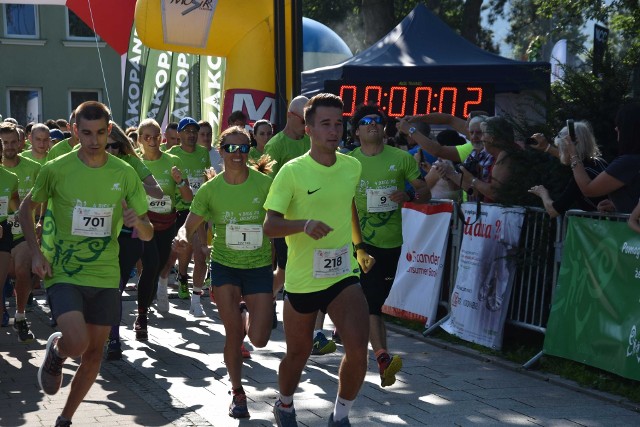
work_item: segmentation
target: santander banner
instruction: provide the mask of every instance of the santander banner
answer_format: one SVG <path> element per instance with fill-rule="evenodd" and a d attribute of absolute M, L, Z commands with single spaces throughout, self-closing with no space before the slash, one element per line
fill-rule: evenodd
<path fill-rule="evenodd" d="M 429 327 L 435 320 L 444 268 L 447 243 L 453 206 L 450 202 L 430 205 L 410 203 L 405 203 L 402 209 L 403 243 L 393 286 L 382 310 L 384 313 L 410 320 L 425 322 L 425 327 Z"/>

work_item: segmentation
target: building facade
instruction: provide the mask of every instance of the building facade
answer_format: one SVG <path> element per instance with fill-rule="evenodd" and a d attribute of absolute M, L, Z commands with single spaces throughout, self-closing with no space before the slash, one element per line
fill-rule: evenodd
<path fill-rule="evenodd" d="M 32 122 L 42 122 L 48 119 L 69 118 L 70 112 L 85 100 L 97 100 L 109 105 L 115 118 L 122 117 L 122 61 L 118 53 L 101 40 L 95 38 L 94 32 L 65 6 L 2 4 L 0 10 L 2 29 L 0 40 L 0 56 L 2 63 L 0 72 L 0 116 L 15 118 L 22 125 Z"/>

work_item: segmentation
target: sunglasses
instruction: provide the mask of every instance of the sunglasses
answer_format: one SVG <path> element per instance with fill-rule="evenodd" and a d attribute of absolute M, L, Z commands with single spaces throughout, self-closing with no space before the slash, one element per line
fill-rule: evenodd
<path fill-rule="evenodd" d="M 140 138 L 146 142 L 151 142 L 152 140 L 157 141 L 161 139 L 161 136 L 159 135 L 141 135 Z"/>
<path fill-rule="evenodd" d="M 112 143 L 107 143 L 105 148 L 108 149 L 120 149 L 121 145 L 119 142 L 114 142 Z"/>
<path fill-rule="evenodd" d="M 383 120 L 381 116 L 377 116 L 373 117 L 365 117 L 361 119 L 358 123 L 359 126 L 366 126 L 371 124 L 375 122 L 377 124 L 383 124 Z"/>
<path fill-rule="evenodd" d="M 234 144 L 226 144 L 221 146 L 221 147 L 225 152 L 230 153 L 235 153 L 236 151 L 240 151 L 240 153 L 244 154 L 248 154 L 250 150 L 250 145 L 246 144 L 242 144 L 238 145 Z"/>
<path fill-rule="evenodd" d="M 294 112 L 290 111 L 288 112 L 301 120 L 302 124 L 305 124 L 305 118 L 300 115 Z"/>

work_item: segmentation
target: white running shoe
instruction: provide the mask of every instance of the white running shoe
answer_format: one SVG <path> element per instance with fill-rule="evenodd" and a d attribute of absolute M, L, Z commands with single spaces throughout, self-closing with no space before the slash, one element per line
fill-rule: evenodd
<path fill-rule="evenodd" d="M 156 304 L 158 312 L 163 313 L 168 313 L 170 309 L 168 298 L 168 292 L 167 279 L 160 279 L 158 283 L 157 294 L 157 300 Z"/>
<path fill-rule="evenodd" d="M 191 304 L 190 308 L 189 313 L 195 317 L 205 317 L 205 313 L 204 313 L 202 304 L 201 303 L 201 295 L 196 294 L 192 294 L 191 299 Z"/>

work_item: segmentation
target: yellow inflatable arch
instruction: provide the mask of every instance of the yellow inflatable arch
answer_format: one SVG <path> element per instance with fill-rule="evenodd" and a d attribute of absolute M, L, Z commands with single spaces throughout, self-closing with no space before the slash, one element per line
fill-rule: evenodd
<path fill-rule="evenodd" d="M 247 114 L 251 122 L 264 118 L 275 123 L 275 68 L 274 41 L 275 37 L 274 14 L 274 0 L 137 0 L 135 14 L 135 26 L 140 40 L 149 48 L 202 55 L 226 57 L 226 69 L 224 81 L 224 93 L 221 126 L 226 128 L 226 119 L 232 111 L 241 110 Z M 291 99 L 291 7 L 291 0 L 285 0 L 284 5 L 287 62 L 287 99 Z"/>

